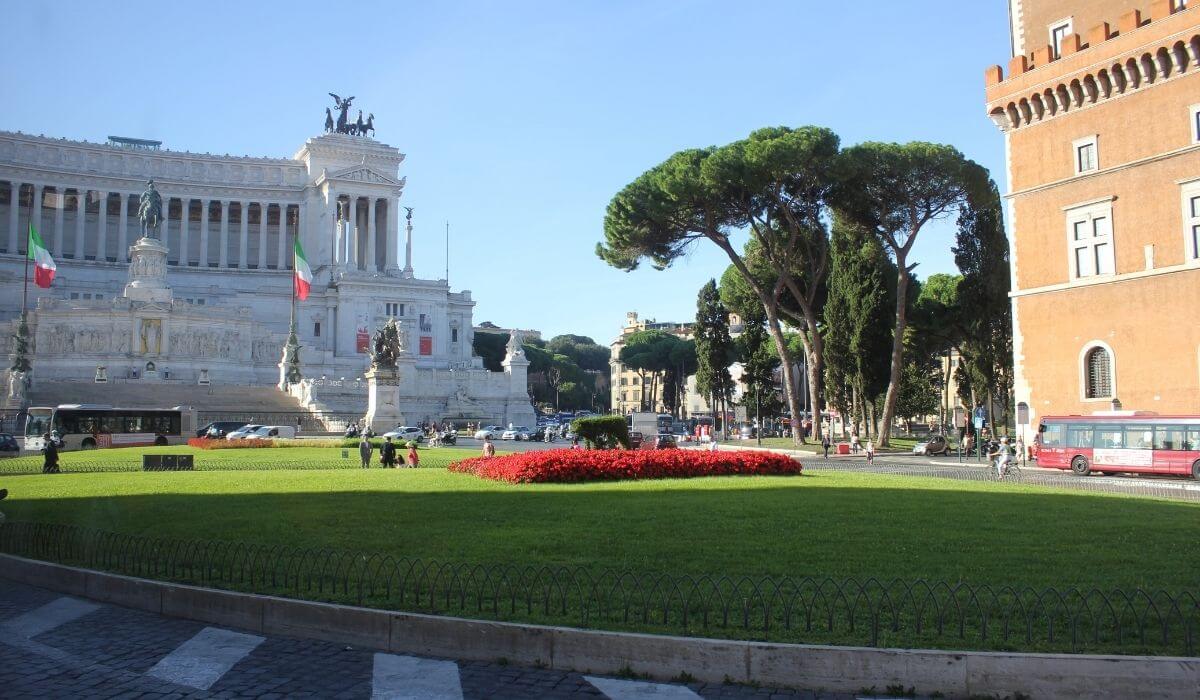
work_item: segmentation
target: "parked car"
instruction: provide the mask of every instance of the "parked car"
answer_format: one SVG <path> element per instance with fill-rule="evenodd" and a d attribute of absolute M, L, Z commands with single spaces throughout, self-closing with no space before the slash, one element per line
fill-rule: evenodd
<path fill-rule="evenodd" d="M 419 442 L 425 438 L 425 433 L 420 428 L 413 426 L 398 426 L 394 429 L 383 434 L 383 438 L 391 438 L 393 441 L 398 440 L 406 442 L 408 441 Z"/>
<path fill-rule="evenodd" d="M 757 429 L 754 425 L 748 424 L 744 424 L 738 427 L 738 435 L 740 439 L 745 440 L 753 439 L 757 438 Z"/>
<path fill-rule="evenodd" d="M 228 440 L 246 439 L 247 436 L 263 427 L 261 424 L 244 424 L 243 426 L 235 430 L 228 432 L 225 437 Z"/>
<path fill-rule="evenodd" d="M 630 446 L 634 449 L 640 449 L 644 440 L 644 435 L 639 431 L 631 431 L 629 434 Z"/>
<path fill-rule="evenodd" d="M 246 424 L 239 421 L 214 421 L 197 430 L 196 437 L 206 437 L 214 439 L 224 438 L 228 433 L 237 430 Z"/>
<path fill-rule="evenodd" d="M 504 429 L 502 426 L 496 425 L 489 425 L 481 428 L 475 432 L 474 439 L 478 440 L 482 440 L 486 438 L 496 439 L 500 436 Z"/>
<path fill-rule="evenodd" d="M 281 438 L 295 438 L 295 427 L 283 425 L 272 425 L 270 426 L 262 426 L 244 437 L 244 439 L 251 440 Z"/>
<path fill-rule="evenodd" d="M 931 456 L 949 453 L 949 444 L 945 436 L 941 435 L 931 435 L 926 441 L 917 443 L 913 448 L 913 455 L 926 455 Z"/>
<path fill-rule="evenodd" d="M 21 448 L 14 435 L 6 433 L 0 433 L 0 457 L 16 456 L 19 455 Z"/>
<path fill-rule="evenodd" d="M 654 444 L 654 449 L 658 450 L 665 449 L 674 449 L 678 447 L 675 436 L 670 434 L 662 433 L 656 436 Z"/>
<path fill-rule="evenodd" d="M 524 440 L 530 440 L 532 433 L 526 426 L 514 426 L 513 428 L 503 431 L 500 437 L 501 440 L 515 440 L 519 441 Z"/>

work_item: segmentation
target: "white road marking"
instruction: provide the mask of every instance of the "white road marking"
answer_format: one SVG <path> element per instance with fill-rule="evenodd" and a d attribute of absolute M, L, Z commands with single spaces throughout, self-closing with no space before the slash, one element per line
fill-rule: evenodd
<path fill-rule="evenodd" d="M 263 637 L 207 627 L 158 662 L 147 674 L 159 679 L 203 690 L 207 690 L 237 663 L 264 641 Z"/>
<path fill-rule="evenodd" d="M 698 700 L 700 696 L 685 686 L 628 680 L 585 676 L 585 679 L 612 700 L 638 700 L 644 698 L 651 698 L 667 700 Z"/>
<path fill-rule="evenodd" d="M 462 700 L 463 696 L 458 667 L 455 662 L 379 653 L 374 655 L 372 699 L 380 700 Z"/>
<path fill-rule="evenodd" d="M 100 608 L 97 604 L 68 597 L 61 597 L 36 609 L 9 620 L 4 625 L 8 630 L 22 637 L 31 638 L 88 614 Z"/>

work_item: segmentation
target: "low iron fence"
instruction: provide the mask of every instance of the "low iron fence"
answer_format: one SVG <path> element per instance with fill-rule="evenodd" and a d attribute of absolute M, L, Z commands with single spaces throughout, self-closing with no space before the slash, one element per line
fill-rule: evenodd
<path fill-rule="evenodd" d="M 880 646 L 1174 654 L 1195 655 L 1200 602 L 1194 592 L 975 585 L 960 582 L 777 576 L 690 575 L 590 569 L 582 567 L 453 563 L 350 550 L 151 537 L 86 529 L 67 525 L 16 522 L 0 526 L 0 552 L 127 575 L 227 589 L 404 611 L 597 628 L 782 641 Z"/>

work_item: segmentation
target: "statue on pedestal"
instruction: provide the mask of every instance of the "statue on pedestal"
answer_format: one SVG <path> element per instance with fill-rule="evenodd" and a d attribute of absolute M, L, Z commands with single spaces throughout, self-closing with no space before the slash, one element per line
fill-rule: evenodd
<path fill-rule="evenodd" d="M 407 349 L 407 341 L 406 334 L 399 326 L 395 319 L 391 318 L 374 334 L 371 353 L 373 369 L 395 369 L 397 365 L 397 360 Z"/>
<path fill-rule="evenodd" d="M 153 179 L 148 181 L 146 191 L 141 195 L 138 214 L 142 227 L 142 237 L 157 238 L 156 233 L 162 219 L 162 198 L 155 186 Z"/>

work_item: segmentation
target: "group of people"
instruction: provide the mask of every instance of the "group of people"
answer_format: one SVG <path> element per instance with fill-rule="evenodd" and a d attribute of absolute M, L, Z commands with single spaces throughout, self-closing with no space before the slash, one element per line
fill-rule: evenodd
<path fill-rule="evenodd" d="M 860 440 L 856 428 L 852 428 L 849 443 L 849 447 L 851 454 L 857 455 L 861 452 L 865 454 L 868 465 L 873 463 L 875 452 L 873 441 L 867 440 L 864 445 Z M 828 432 L 825 432 L 822 437 L 821 443 L 823 450 L 825 459 L 829 458 L 829 451 L 834 444 Z"/>
<path fill-rule="evenodd" d="M 380 463 L 383 468 L 395 468 L 402 465 L 397 464 L 398 451 L 396 442 L 395 444 L 390 437 L 385 437 L 384 441 L 380 448 Z M 360 441 L 358 448 L 361 461 L 361 466 L 365 469 L 370 467 L 374 446 L 365 434 Z M 407 459 L 401 463 L 405 466 L 414 468 L 419 466 L 420 460 L 417 449 L 416 444 L 410 442 L 408 446 Z"/>

